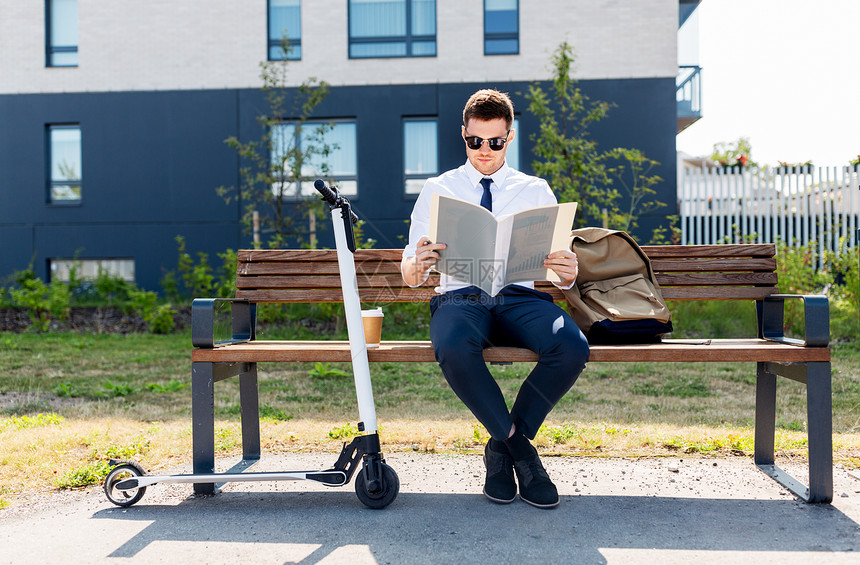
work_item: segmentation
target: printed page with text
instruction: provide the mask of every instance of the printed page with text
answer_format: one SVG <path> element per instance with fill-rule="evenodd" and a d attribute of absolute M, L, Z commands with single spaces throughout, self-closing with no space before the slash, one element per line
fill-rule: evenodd
<path fill-rule="evenodd" d="M 539 280 L 560 281 L 559 277 L 552 271 L 543 267 L 543 260 L 552 251 L 567 248 L 577 203 L 566 203 L 528 209 L 514 214 L 496 218 L 483 207 L 455 198 L 434 194 L 431 203 L 430 239 L 434 242 L 443 242 L 448 246 L 441 252 L 435 268 L 441 273 L 476 286 L 494 297 L 506 284 Z"/>

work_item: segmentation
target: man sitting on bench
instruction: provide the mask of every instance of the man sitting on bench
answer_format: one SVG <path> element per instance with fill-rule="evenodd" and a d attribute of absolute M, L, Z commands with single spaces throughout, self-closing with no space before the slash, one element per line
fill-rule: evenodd
<path fill-rule="evenodd" d="M 442 274 L 436 296 L 430 300 L 431 317 L 430 336 L 437 360 L 450 387 L 492 435 L 485 448 L 484 460 L 487 472 L 483 492 L 492 502 L 512 503 L 518 492 L 523 500 L 539 508 L 553 508 L 559 503 L 557 490 L 543 467 L 531 442 L 549 412 L 570 388 L 588 361 L 589 349 L 585 337 L 567 313 L 554 304 L 549 294 L 534 290 L 534 283 L 510 284 L 493 298 L 478 288 Z M 498 217 L 534 207 L 558 203 L 546 181 L 512 169 L 505 162 L 507 144 L 515 137 L 513 104 L 506 94 L 493 90 L 480 90 L 470 97 L 464 109 L 461 133 L 466 146 L 467 163 L 426 182 L 412 211 L 408 245 L 404 249 L 401 270 L 404 281 L 411 287 L 425 282 L 445 243 L 431 243 L 428 237 L 432 194 L 437 193 L 482 205 Z M 483 360 L 483 348 L 491 346 L 513 346 L 527 348 L 537 353 L 540 359 L 521 387 L 509 413 L 502 392 Z M 567 248 L 551 252 L 543 264 L 560 276 L 559 288 L 571 288 L 577 276 L 576 255 Z"/>

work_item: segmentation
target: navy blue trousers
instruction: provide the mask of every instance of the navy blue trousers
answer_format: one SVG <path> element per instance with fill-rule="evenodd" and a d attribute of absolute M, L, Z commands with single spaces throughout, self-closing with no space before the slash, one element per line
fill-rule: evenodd
<path fill-rule="evenodd" d="M 549 294 L 510 284 L 494 298 L 474 286 L 435 296 L 430 303 L 431 314 L 430 335 L 437 360 L 447 381 L 455 393 L 485 427 L 495 440 L 507 439 L 513 423 L 525 437 L 533 439 L 547 415 L 574 383 L 588 360 L 589 348 L 585 337 L 568 314 L 552 302 Z M 540 359 L 522 385 L 509 413 L 503 394 L 483 359 L 483 349 L 490 346 L 513 346 L 527 348 L 537 353 Z"/>

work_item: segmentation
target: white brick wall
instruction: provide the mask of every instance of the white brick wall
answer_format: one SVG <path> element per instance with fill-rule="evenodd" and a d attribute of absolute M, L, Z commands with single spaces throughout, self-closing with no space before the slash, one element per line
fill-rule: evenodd
<path fill-rule="evenodd" d="M 520 55 L 487 57 L 483 55 L 483 2 L 479 0 L 437 0 L 437 58 L 347 59 L 347 0 L 303 0 L 302 5 L 303 60 L 289 63 L 289 79 L 296 84 L 311 76 L 339 85 L 477 82 L 548 79 L 550 55 L 565 38 L 576 50 L 575 76 L 580 79 L 609 78 L 674 77 L 677 71 L 678 0 L 520 0 Z M 79 66 L 75 68 L 45 68 L 44 1 L 0 0 L 0 93 L 30 93 L 237 88 L 259 86 L 259 62 L 266 60 L 266 0 L 148 0 L 142 3 L 111 0 L 79 0 Z"/>

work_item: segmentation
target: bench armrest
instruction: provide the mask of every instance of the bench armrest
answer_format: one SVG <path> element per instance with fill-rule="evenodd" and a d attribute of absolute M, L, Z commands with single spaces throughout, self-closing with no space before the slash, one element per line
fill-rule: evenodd
<path fill-rule="evenodd" d="M 255 328 L 256 306 L 243 299 L 217 298 L 205 298 L 192 300 L 192 343 L 195 348 L 209 348 L 245 342 L 255 339 Z M 215 320 L 215 302 L 231 302 L 231 315 L 232 337 L 226 340 L 216 341 L 214 336 Z"/>
<path fill-rule="evenodd" d="M 807 347 L 825 347 L 829 345 L 829 302 L 827 296 L 821 295 L 772 294 L 757 303 L 758 309 L 759 337 L 771 341 Z M 799 299 L 804 301 L 804 339 L 789 338 L 784 335 L 784 305 L 785 299 Z"/>

